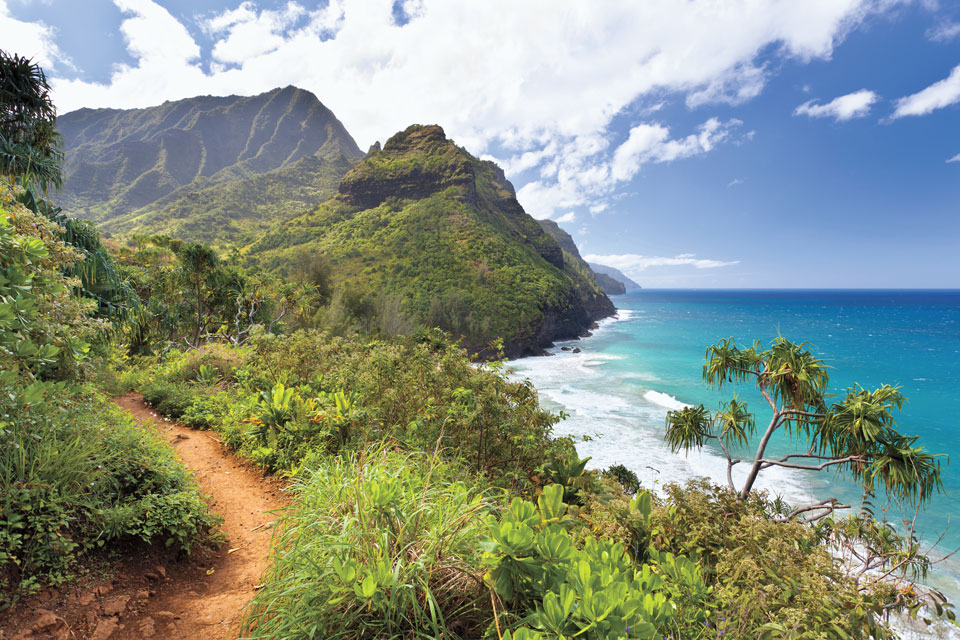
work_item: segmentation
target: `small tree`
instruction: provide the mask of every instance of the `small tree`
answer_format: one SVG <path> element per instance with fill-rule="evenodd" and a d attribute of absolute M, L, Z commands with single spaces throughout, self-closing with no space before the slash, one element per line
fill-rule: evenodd
<path fill-rule="evenodd" d="M 56 111 L 50 96 L 50 89 L 43 71 L 39 65 L 26 58 L 0 50 L 0 173 L 13 179 L 36 184 L 44 192 L 51 186 L 59 188 L 62 183 L 62 163 L 61 137 L 55 128 Z"/>
<path fill-rule="evenodd" d="M 207 245 L 196 243 L 190 243 L 181 247 L 178 254 L 184 279 L 192 285 L 195 290 L 196 300 L 196 327 L 194 344 L 198 346 L 203 328 L 203 283 L 213 272 L 219 264 L 219 258 L 215 251 Z"/>
<path fill-rule="evenodd" d="M 774 413 L 751 458 L 735 458 L 730 449 L 737 445 L 747 447 L 756 432 L 756 423 L 746 404 L 736 398 L 720 404 L 719 410 L 712 414 L 701 405 L 668 412 L 666 423 L 666 438 L 674 451 L 700 448 L 709 440 L 715 440 L 727 459 L 727 482 L 732 490 L 736 490 L 732 476 L 733 467 L 744 462 L 750 467 L 739 493 L 743 499 L 750 494 L 761 471 L 773 467 L 813 471 L 836 467 L 850 473 L 870 495 L 879 482 L 889 497 L 920 504 L 942 488 L 940 456 L 931 454 L 915 444 L 917 437 L 901 435 L 897 430 L 892 410 L 900 410 L 905 399 L 897 387 L 884 385 L 870 392 L 857 384 L 847 389 L 841 399 L 830 403 L 827 396 L 828 376 L 826 365 L 812 354 L 805 343 L 795 344 L 779 336 L 766 351 L 758 341 L 746 349 L 739 348 L 731 337 L 707 348 L 703 374 L 704 383 L 719 389 L 731 383 L 753 382 Z M 793 441 L 804 444 L 805 451 L 776 458 L 767 455 L 767 448 L 773 435 L 782 429 Z M 788 519 L 804 513 L 815 513 L 806 520 L 814 520 L 846 506 L 830 498 L 814 504 L 798 508 L 787 514 Z"/>

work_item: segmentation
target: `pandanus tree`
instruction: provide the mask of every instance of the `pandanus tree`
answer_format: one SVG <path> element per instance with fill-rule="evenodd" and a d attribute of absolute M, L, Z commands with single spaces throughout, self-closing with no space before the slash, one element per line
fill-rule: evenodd
<path fill-rule="evenodd" d="M 709 441 L 715 441 L 727 459 L 727 483 L 745 499 L 752 492 L 760 472 L 775 467 L 815 472 L 836 467 L 850 474 L 870 496 L 880 486 L 889 497 L 919 505 L 941 489 L 941 458 L 916 445 L 917 437 L 900 434 L 893 413 L 901 409 L 905 399 L 897 387 L 885 385 L 870 391 L 856 384 L 833 400 L 828 395 L 828 372 L 825 363 L 812 354 L 806 343 L 795 343 L 778 336 L 767 350 L 758 341 L 748 348 L 740 348 L 731 337 L 707 348 L 702 381 L 720 390 L 733 384 L 753 383 L 773 413 L 751 455 L 737 458 L 736 450 L 747 450 L 757 433 L 756 418 L 736 396 L 711 413 L 702 404 L 667 413 L 666 439 L 674 451 L 702 448 Z M 831 498 L 790 511 L 788 519 L 803 514 L 809 522 L 846 506 Z M 780 431 L 801 448 L 799 452 L 776 457 L 768 454 L 769 442 Z M 732 470 L 741 463 L 749 468 L 740 488 L 735 487 Z"/>
<path fill-rule="evenodd" d="M 182 277 L 193 287 L 196 298 L 196 327 L 194 344 L 199 344 L 203 328 L 204 305 L 203 300 L 203 284 L 220 263 L 219 258 L 216 252 L 209 246 L 198 243 L 190 243 L 182 246 L 179 251 L 178 256 L 180 260 Z"/>
<path fill-rule="evenodd" d="M 45 74 L 38 64 L 25 57 L 0 51 L 0 173 L 15 181 L 36 185 L 44 192 L 50 187 L 59 187 L 62 182 L 61 164 L 63 157 L 61 138 L 55 127 L 56 113 L 50 94 L 50 89 Z"/>

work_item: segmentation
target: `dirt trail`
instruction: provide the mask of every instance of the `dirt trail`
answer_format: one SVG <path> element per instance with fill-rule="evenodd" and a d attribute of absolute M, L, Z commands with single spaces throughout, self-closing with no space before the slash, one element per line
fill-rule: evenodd
<path fill-rule="evenodd" d="M 235 626 L 245 605 L 251 600 L 268 561 L 272 530 L 269 526 L 277 517 L 269 512 L 284 505 L 281 484 L 239 461 L 224 448 L 212 432 L 193 430 L 173 422 L 165 422 L 146 406 L 139 395 L 130 394 L 115 401 L 141 422 L 154 425 L 174 446 L 179 457 L 196 476 L 204 492 L 210 496 L 213 509 L 225 519 L 222 528 L 228 542 L 204 562 L 162 580 L 146 608 L 134 619 L 122 619 L 123 626 L 109 635 L 110 639 L 151 637 L 181 640 L 214 640 L 236 637 Z"/>

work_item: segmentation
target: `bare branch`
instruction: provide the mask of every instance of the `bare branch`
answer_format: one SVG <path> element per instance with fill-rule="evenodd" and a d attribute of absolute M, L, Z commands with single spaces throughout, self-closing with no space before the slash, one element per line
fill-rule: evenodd
<path fill-rule="evenodd" d="M 829 460 L 819 465 L 803 465 L 785 462 L 777 460 L 764 459 L 758 460 L 761 464 L 761 468 L 767 468 L 771 466 L 814 471 L 821 471 L 829 466 L 853 462 L 863 462 L 866 460 L 862 456 L 852 455 L 842 458 Z M 800 457 L 807 457 L 805 453 Z M 820 457 L 818 456 L 809 456 L 812 457 Z"/>
<path fill-rule="evenodd" d="M 782 521 L 788 521 L 799 515 L 815 511 L 824 511 L 824 513 L 802 519 L 807 523 L 811 523 L 833 513 L 837 509 L 848 509 L 851 505 L 842 504 L 835 498 L 830 498 L 820 502 L 797 508 L 781 518 Z"/>
<path fill-rule="evenodd" d="M 733 460 L 720 435 L 708 435 L 707 437 L 716 439 L 727 460 L 728 464 L 726 472 L 728 484 L 731 490 L 736 491 L 732 476 L 732 467 L 742 461 L 739 459 Z"/>

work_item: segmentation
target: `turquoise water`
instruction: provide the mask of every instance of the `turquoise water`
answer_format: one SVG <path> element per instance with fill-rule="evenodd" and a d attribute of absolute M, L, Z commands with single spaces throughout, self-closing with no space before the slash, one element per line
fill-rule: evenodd
<path fill-rule="evenodd" d="M 901 386 L 909 401 L 897 420 L 902 432 L 917 435 L 929 451 L 950 455 L 954 464 L 945 467 L 945 495 L 935 497 L 920 517 L 918 527 L 925 539 L 934 540 L 946 530 L 942 544 L 930 554 L 939 558 L 960 546 L 960 431 L 956 393 L 960 379 L 960 291 L 876 291 L 643 290 L 612 298 L 619 310 L 617 319 L 605 320 L 591 338 L 556 345 L 550 357 L 525 358 L 510 363 L 515 376 L 529 378 L 538 388 L 543 405 L 569 414 L 555 432 L 591 438 L 577 445 L 581 455 L 593 457 L 590 465 L 598 468 L 621 462 L 634 470 L 648 487 L 705 476 L 724 483 L 726 463 L 713 448 L 687 456 L 672 454 L 662 440 L 666 410 L 700 402 L 712 409 L 730 393 L 720 394 L 701 385 L 701 367 L 706 346 L 731 336 L 748 344 L 756 338 L 766 345 L 779 334 L 791 340 L 811 342 L 811 349 L 828 363 L 833 394 L 856 382 L 868 388 L 887 383 Z M 858 488 L 834 471 L 812 472 L 766 469 L 759 485 L 795 504 L 833 496 L 858 505 Z M 953 558 L 939 565 L 931 582 L 956 600 L 960 599 L 960 562 Z M 745 385 L 736 391 L 757 413 L 758 429 L 770 419 L 760 395 Z M 774 454 L 800 450 L 782 439 L 774 444 Z M 900 509 L 892 504 L 887 518 L 900 521 Z M 580 353 L 562 350 L 563 346 L 582 349 Z"/>

